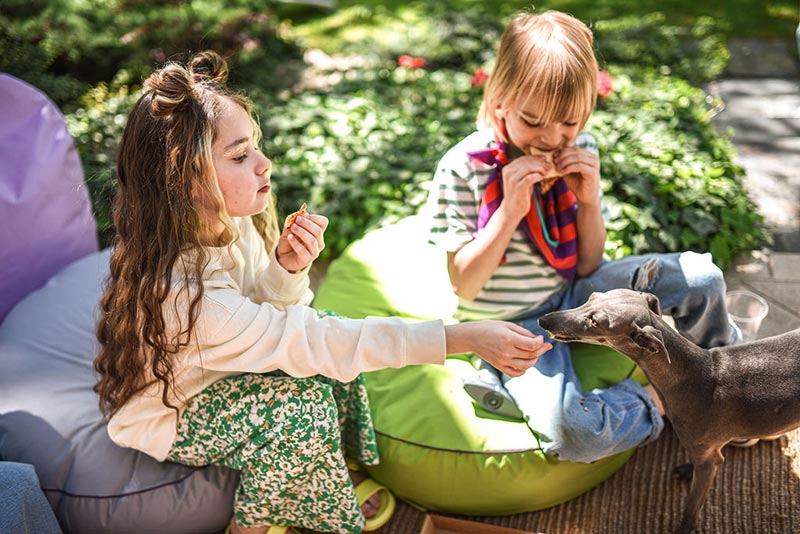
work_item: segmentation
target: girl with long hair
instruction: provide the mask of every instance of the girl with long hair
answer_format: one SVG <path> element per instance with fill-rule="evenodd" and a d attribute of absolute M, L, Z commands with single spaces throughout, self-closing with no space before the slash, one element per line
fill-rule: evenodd
<path fill-rule="evenodd" d="M 119 192 L 114 209 L 116 234 L 97 333 L 101 348 L 94 364 L 100 377 L 96 387 L 111 437 L 118 445 L 138 449 L 161 461 L 169 460 L 195 466 L 214 464 L 238 469 L 241 474 L 229 528 L 233 532 L 265 532 L 271 526 L 299 526 L 319 531 L 356 532 L 381 525 L 368 521 L 394 499 L 388 491 L 378 491 L 359 506 L 344 454 L 370 466 L 379 460 L 361 371 L 423 363 L 443 363 L 446 354 L 474 351 L 511 376 L 523 373 L 551 346 L 513 323 L 494 321 L 445 326 L 440 320 L 408 324 L 396 318 L 345 319 L 311 309 L 308 270 L 323 248 L 326 217 L 310 213 L 287 219 L 279 229 L 270 182 L 272 163 L 259 149 L 259 130 L 248 99 L 226 88 L 227 64 L 218 54 L 204 51 L 185 64 L 170 63 L 152 73 L 126 124 L 118 155 Z"/>

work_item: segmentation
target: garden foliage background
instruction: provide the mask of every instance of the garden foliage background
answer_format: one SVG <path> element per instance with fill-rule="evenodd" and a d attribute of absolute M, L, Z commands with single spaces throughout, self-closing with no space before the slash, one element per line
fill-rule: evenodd
<path fill-rule="evenodd" d="M 141 83 L 153 66 L 210 47 L 232 59 L 232 86 L 246 91 L 254 101 L 264 133 L 263 149 L 274 161 L 273 181 L 282 213 L 289 213 L 303 202 L 330 218 L 326 254 L 332 258 L 367 230 L 419 210 L 437 161 L 448 147 L 472 131 L 482 92 L 476 71 L 490 72 L 495 45 L 510 13 L 526 5 L 522 2 L 428 1 L 386 3 L 341 1 L 331 8 L 264 0 L 2 0 L 0 7 L 0 69 L 42 88 L 62 109 L 80 151 L 103 245 L 111 241 L 110 205 L 115 191 L 114 155 L 128 111 L 140 93 Z M 600 143 L 603 187 L 612 216 L 607 251 L 610 257 L 649 251 L 708 250 L 723 269 L 739 253 L 750 251 L 766 239 L 760 216 L 742 189 L 742 169 L 735 164 L 732 143 L 709 122 L 722 103 L 703 92 L 702 84 L 720 75 L 729 57 L 724 42 L 737 25 L 748 24 L 749 32 L 778 31 L 775 20 L 794 27 L 791 0 L 770 3 L 776 8 L 767 13 L 760 2 L 737 0 L 720 6 L 733 17 L 717 22 L 690 9 L 677 19 L 651 10 L 648 2 L 592 1 L 555 1 L 538 3 L 535 9 L 560 8 L 585 20 L 594 30 L 598 59 L 613 78 L 613 92 L 600 100 L 588 127 Z"/>

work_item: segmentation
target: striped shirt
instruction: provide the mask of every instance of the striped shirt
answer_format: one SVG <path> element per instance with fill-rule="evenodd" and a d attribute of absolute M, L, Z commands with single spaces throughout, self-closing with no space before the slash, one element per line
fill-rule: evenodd
<path fill-rule="evenodd" d="M 473 133 L 449 150 L 439 162 L 431 189 L 427 209 L 432 216 L 429 241 L 449 252 L 455 252 L 474 238 L 477 228 L 479 209 L 492 168 L 477 162 L 468 156 L 468 152 L 490 147 L 494 142 L 494 132 L 488 128 Z M 505 254 L 507 261 L 498 267 L 473 301 L 460 298 L 455 317 L 459 321 L 488 319 L 508 319 L 520 316 L 536 308 L 554 293 L 563 288 L 567 282 L 534 250 L 534 246 L 520 227 L 514 233 Z M 590 134 L 583 132 L 576 139 L 574 145 L 597 154 L 597 147 L 594 139 Z"/>

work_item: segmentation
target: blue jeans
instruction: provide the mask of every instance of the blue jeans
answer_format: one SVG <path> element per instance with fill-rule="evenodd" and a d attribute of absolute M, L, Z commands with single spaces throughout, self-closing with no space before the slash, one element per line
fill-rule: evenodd
<path fill-rule="evenodd" d="M 548 312 L 573 308 L 585 303 L 592 291 L 602 292 L 617 288 L 626 288 L 653 293 L 660 299 L 663 313 L 673 317 L 676 327 L 684 336 L 701 346 L 710 347 L 741 342 L 741 333 L 728 319 L 725 303 L 725 285 L 722 273 L 712 262 L 710 254 L 682 253 L 633 256 L 605 263 L 591 275 L 579 279 L 532 312 L 512 320 L 534 333 L 544 335 L 554 348 L 541 356 L 535 366 L 519 377 L 503 376 L 504 385 L 524 414 L 531 429 L 538 434 L 544 452 L 557 455 L 564 460 L 579 462 L 591 462 L 649 442 L 657 438 L 664 426 L 663 420 L 649 394 L 635 381 L 627 379 L 609 388 L 584 392 L 574 371 L 568 344 L 550 339 L 538 323 L 538 319 Z"/>
<path fill-rule="evenodd" d="M 19 534 L 49 534 L 54 533 L 61 534 L 61 530 L 50 505 L 40 488 L 39 481 L 32 466 L 27 464 L 8 462 L 0 462 L 0 532 L 4 532 Z"/>

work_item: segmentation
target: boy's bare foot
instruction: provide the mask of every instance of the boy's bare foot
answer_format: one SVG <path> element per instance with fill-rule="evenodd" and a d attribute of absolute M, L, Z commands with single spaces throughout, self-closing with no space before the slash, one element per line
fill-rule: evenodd
<path fill-rule="evenodd" d="M 361 505 L 361 511 L 365 518 L 370 518 L 375 516 L 381 504 L 381 496 L 379 491 Z M 355 471 L 350 471 L 350 476 L 354 486 L 356 486 L 365 479 L 368 477 L 361 472 Z"/>
<path fill-rule="evenodd" d="M 651 397 L 655 403 L 659 413 L 662 417 L 665 415 L 665 411 L 663 403 L 658 394 L 652 385 L 649 384 L 643 387 L 648 393 Z"/>

